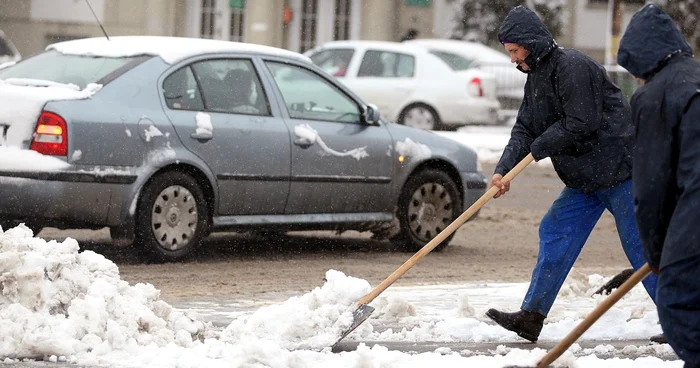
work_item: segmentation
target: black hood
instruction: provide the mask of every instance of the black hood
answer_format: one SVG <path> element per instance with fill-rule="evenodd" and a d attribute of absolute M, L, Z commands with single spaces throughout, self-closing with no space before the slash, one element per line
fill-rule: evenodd
<path fill-rule="evenodd" d="M 534 69 L 540 61 L 554 49 L 556 45 L 552 35 L 545 25 L 535 12 L 523 6 L 517 6 L 510 11 L 501 25 L 498 34 L 498 38 L 501 43 L 515 43 L 520 45 L 531 52 L 525 62 L 529 67 Z"/>
<path fill-rule="evenodd" d="M 680 31 L 671 18 L 655 5 L 649 4 L 644 7 L 633 16 L 621 40 L 617 58 L 619 64 L 635 76 L 644 79 L 648 79 L 661 69 L 669 59 L 675 55 L 682 53 L 692 54 L 692 50 Z"/>

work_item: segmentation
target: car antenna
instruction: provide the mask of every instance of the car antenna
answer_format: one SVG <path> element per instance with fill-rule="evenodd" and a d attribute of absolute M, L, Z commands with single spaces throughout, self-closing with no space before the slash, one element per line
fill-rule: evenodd
<path fill-rule="evenodd" d="M 85 1 L 90 9 L 97 22 L 101 29 L 108 41 L 110 39 L 105 29 L 94 11 L 88 0 L 85 0 Z"/>

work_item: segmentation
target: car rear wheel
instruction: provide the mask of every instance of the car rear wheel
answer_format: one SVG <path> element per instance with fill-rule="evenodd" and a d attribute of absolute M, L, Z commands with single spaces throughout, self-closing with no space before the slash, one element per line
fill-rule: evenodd
<path fill-rule="evenodd" d="M 433 108 L 427 105 L 418 103 L 407 106 L 401 113 L 399 119 L 399 124 L 425 130 L 434 130 L 440 128 L 440 123 L 437 114 Z"/>
<path fill-rule="evenodd" d="M 150 260 L 158 262 L 167 262 L 180 260 L 190 254 L 196 249 L 208 232 L 208 211 L 201 188 L 191 176 L 178 172 L 169 172 L 155 177 L 147 184 L 142 193 L 137 210 L 136 225 L 136 245 L 141 247 Z"/>
<path fill-rule="evenodd" d="M 426 169 L 410 177 L 404 186 L 397 208 L 397 216 L 400 226 L 400 234 L 392 240 L 399 248 L 405 251 L 416 252 L 431 240 L 461 214 L 461 197 L 457 186 L 451 178 L 444 172 L 432 169 Z M 452 234 L 434 249 L 439 251 L 448 245 L 454 234 Z"/>

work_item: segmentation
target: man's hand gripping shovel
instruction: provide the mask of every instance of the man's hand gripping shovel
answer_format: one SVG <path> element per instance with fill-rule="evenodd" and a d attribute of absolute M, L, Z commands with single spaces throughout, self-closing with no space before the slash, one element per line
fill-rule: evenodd
<path fill-rule="evenodd" d="M 440 244 L 470 218 L 492 198 L 497 194 L 500 188 L 493 186 L 456 219 L 429 242 L 388 277 L 366 295 L 358 301 L 358 307 L 353 313 L 353 321 L 349 328 L 342 333 L 336 344 L 354 330 L 368 318 L 375 309 L 367 304 L 371 302 L 398 279 L 416 263 Z M 500 180 L 505 184 L 509 182 L 534 160 L 532 153 L 528 155 Z"/>

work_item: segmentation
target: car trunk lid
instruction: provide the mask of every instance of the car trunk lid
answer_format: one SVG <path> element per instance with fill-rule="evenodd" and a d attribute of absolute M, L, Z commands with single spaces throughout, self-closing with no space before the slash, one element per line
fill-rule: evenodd
<path fill-rule="evenodd" d="M 0 146 L 4 146 L 25 149 L 29 148 L 37 122 L 47 102 L 51 101 L 85 99 L 90 97 L 101 88 L 101 85 L 93 84 L 88 85 L 85 89 L 81 90 L 77 86 L 30 79 L 19 79 L 12 78 L 0 81 Z"/>
<path fill-rule="evenodd" d="M 466 70 L 456 72 L 466 84 L 470 95 L 474 97 L 480 97 L 490 99 L 497 99 L 496 82 L 495 76 L 490 73 L 485 72 L 475 69 L 468 69 Z"/>

